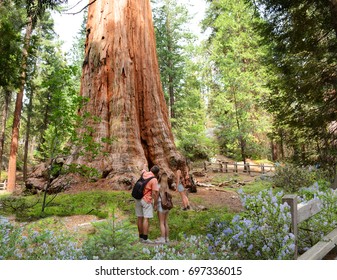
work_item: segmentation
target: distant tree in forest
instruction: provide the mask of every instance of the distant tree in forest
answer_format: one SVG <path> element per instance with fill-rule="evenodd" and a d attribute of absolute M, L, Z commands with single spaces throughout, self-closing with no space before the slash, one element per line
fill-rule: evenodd
<path fill-rule="evenodd" d="M 260 45 L 260 36 L 254 29 L 259 19 L 254 16 L 253 10 L 242 0 L 236 1 L 220 0 L 211 2 L 203 22 L 204 28 L 211 31 L 206 45 L 210 61 L 210 76 L 212 80 L 210 85 L 209 110 L 216 122 L 216 133 L 223 153 L 245 162 L 247 158 L 260 158 L 270 156 L 270 143 L 268 137 L 270 117 L 262 107 L 261 103 L 267 91 L 265 85 L 268 80 L 266 69 L 261 64 L 261 59 L 265 51 L 264 47 Z"/>
<path fill-rule="evenodd" d="M 191 19 L 187 7 L 181 4 L 178 4 L 177 0 L 153 0 L 153 16 L 156 38 L 156 44 L 162 85 L 168 104 L 171 118 L 175 118 L 175 103 L 176 97 L 181 90 L 181 86 L 184 78 L 186 56 L 187 54 L 185 50 L 186 46 L 192 42 L 193 36 L 188 26 Z"/>
<path fill-rule="evenodd" d="M 24 19 L 23 10 L 18 3 L 17 5 L 12 1 L 6 1 L 1 1 L 0 10 L 0 65 L 0 101 L 1 118 L 0 123 L 1 127 L 0 132 L 0 181 L 1 179 L 1 173 L 3 166 L 2 166 L 5 144 L 7 119 L 9 112 L 12 93 L 18 85 L 20 66 L 20 53 L 21 38 L 20 34 Z"/>
<path fill-rule="evenodd" d="M 73 44 L 71 49 L 67 55 L 70 59 L 69 60 L 69 64 L 75 67 L 77 67 L 78 79 L 79 84 L 80 84 L 80 80 L 82 73 L 82 67 L 84 59 L 84 55 L 86 36 L 86 27 L 87 17 L 88 13 L 86 8 L 83 13 L 83 18 L 81 26 L 75 37 L 73 39 Z"/>
<path fill-rule="evenodd" d="M 189 7 L 178 3 L 176 0 L 157 0 L 153 1 L 153 15 L 156 38 L 156 44 L 162 85 L 170 111 L 170 116 L 177 145 L 184 155 L 191 159 L 206 158 L 210 156 L 213 152 L 211 140 L 207 139 L 205 135 L 206 125 L 206 116 L 205 103 L 202 94 L 202 69 L 201 52 L 198 48 L 197 36 L 191 32 L 191 24 L 192 16 L 188 10 Z"/>
<path fill-rule="evenodd" d="M 46 0 L 27 0 L 26 5 L 27 19 L 26 28 L 23 42 L 21 63 L 21 72 L 20 77 L 19 88 L 17 93 L 15 107 L 13 125 L 11 139 L 10 152 L 8 174 L 8 191 L 13 192 L 16 187 L 16 179 L 17 157 L 19 137 L 19 130 L 21 117 L 21 113 L 23 105 L 23 99 L 25 86 L 26 82 L 27 72 L 27 63 L 29 55 L 29 50 L 32 33 L 35 26 L 39 18 L 43 16 L 44 12 L 49 8 L 56 8 L 60 4 L 67 2 L 68 1 Z"/>
<path fill-rule="evenodd" d="M 205 67 L 207 59 L 205 57 L 203 48 L 201 46 L 190 44 L 186 49 L 187 56 L 185 62 L 184 74 L 182 82 L 181 89 L 176 96 L 175 106 L 176 108 L 175 118 L 171 120 L 174 124 L 173 129 L 176 139 L 177 145 L 182 152 L 191 160 L 208 159 L 218 152 L 217 144 L 212 136 L 206 134 L 209 128 L 208 122 L 210 118 L 207 112 L 207 104 L 208 92 L 205 85 L 205 76 L 208 76 L 207 67 Z"/>
<path fill-rule="evenodd" d="M 317 1 L 305 0 L 296 1 L 276 0 L 257 0 L 251 1 L 263 22 L 259 26 L 265 39 L 265 43 L 272 46 L 265 60 L 274 78 L 269 84 L 271 91 L 266 101 L 267 108 L 275 117 L 273 135 L 278 143 L 283 143 L 292 149 L 292 159 L 297 162 L 306 163 L 319 163 L 323 165 L 336 164 L 337 155 L 336 142 L 337 132 L 336 128 L 337 114 L 337 97 L 336 93 L 337 83 L 336 69 L 337 59 L 337 2 L 333 0 L 321 0 Z"/>

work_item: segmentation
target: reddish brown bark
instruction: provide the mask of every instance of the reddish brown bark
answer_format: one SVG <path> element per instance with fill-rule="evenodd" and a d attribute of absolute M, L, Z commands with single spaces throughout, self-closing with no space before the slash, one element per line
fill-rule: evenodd
<path fill-rule="evenodd" d="M 28 54 L 28 50 L 33 27 L 32 18 L 29 16 L 25 36 L 23 49 L 21 69 L 21 82 L 19 91 L 17 95 L 14 116 L 11 141 L 10 152 L 9 164 L 8 171 L 8 181 L 7 190 L 12 193 L 16 187 L 16 162 L 18 147 L 19 134 L 19 130 L 21 115 L 22 106 L 23 100 L 24 88 L 26 81 L 26 74 Z"/>
<path fill-rule="evenodd" d="M 125 182 L 132 177 L 139 176 L 140 169 L 146 164 L 150 167 L 155 164 L 172 177 L 178 163 L 183 165 L 186 161 L 177 151 L 174 141 L 161 83 L 156 50 L 155 37 L 149 0 L 98 0 L 89 6 L 87 28 L 87 36 L 81 86 L 81 96 L 89 99 L 88 103 L 81 110 L 81 114 L 87 112 L 102 119 L 98 124 L 93 122 L 88 125 L 94 128 L 93 138 L 99 143 L 101 138 L 116 139 L 112 144 L 105 144 L 104 148 L 108 155 L 91 161 L 84 157 L 73 157 L 70 162 L 75 163 L 88 164 L 102 171 L 111 182 Z"/>

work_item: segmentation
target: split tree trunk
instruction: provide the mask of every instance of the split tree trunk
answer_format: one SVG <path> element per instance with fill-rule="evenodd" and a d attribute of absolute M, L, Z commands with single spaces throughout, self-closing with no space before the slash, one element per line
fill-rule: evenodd
<path fill-rule="evenodd" d="M 140 169 L 146 164 L 150 167 L 156 164 L 171 177 L 178 164 L 183 170 L 186 166 L 185 159 L 177 152 L 171 130 L 167 106 L 165 101 L 161 83 L 157 57 L 155 37 L 150 4 L 150 0 L 97 0 L 89 6 L 87 26 L 87 35 L 81 85 L 81 96 L 89 99 L 88 103 L 81 110 L 81 115 L 88 111 L 91 115 L 101 118 L 98 123 L 92 122 L 88 124 L 93 128 L 95 141 L 100 142 L 103 137 L 113 141 L 103 146 L 108 155 L 91 161 L 82 156 L 72 158 L 70 162 L 90 165 L 101 171 L 107 178 L 116 183 L 125 182 L 132 177 L 139 176 Z"/>

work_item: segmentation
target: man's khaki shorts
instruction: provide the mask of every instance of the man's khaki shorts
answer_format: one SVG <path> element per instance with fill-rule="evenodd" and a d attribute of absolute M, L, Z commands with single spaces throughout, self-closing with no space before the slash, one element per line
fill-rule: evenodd
<path fill-rule="evenodd" d="M 140 200 L 135 200 L 136 202 L 136 206 L 135 208 L 136 212 L 136 216 L 139 217 L 149 218 L 153 218 L 153 207 L 152 203 L 147 203 L 142 199 Z"/>

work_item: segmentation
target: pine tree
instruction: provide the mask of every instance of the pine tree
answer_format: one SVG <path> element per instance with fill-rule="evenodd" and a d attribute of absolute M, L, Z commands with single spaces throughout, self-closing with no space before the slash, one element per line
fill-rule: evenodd
<path fill-rule="evenodd" d="M 260 39 L 258 34 L 254 29 L 258 19 L 254 16 L 254 12 L 242 1 L 219 0 L 211 3 L 204 21 L 204 28 L 211 28 L 211 33 L 208 40 L 208 45 L 212 66 L 212 77 L 215 84 L 211 86 L 212 91 L 209 102 L 209 109 L 218 126 L 217 134 L 222 150 L 225 154 L 244 161 L 249 157 L 266 157 L 269 153 L 269 142 L 267 137 L 269 117 L 261 106 L 261 101 L 267 90 L 265 84 L 268 79 L 265 68 L 261 64 L 261 59 L 265 49 L 259 45 Z"/>

